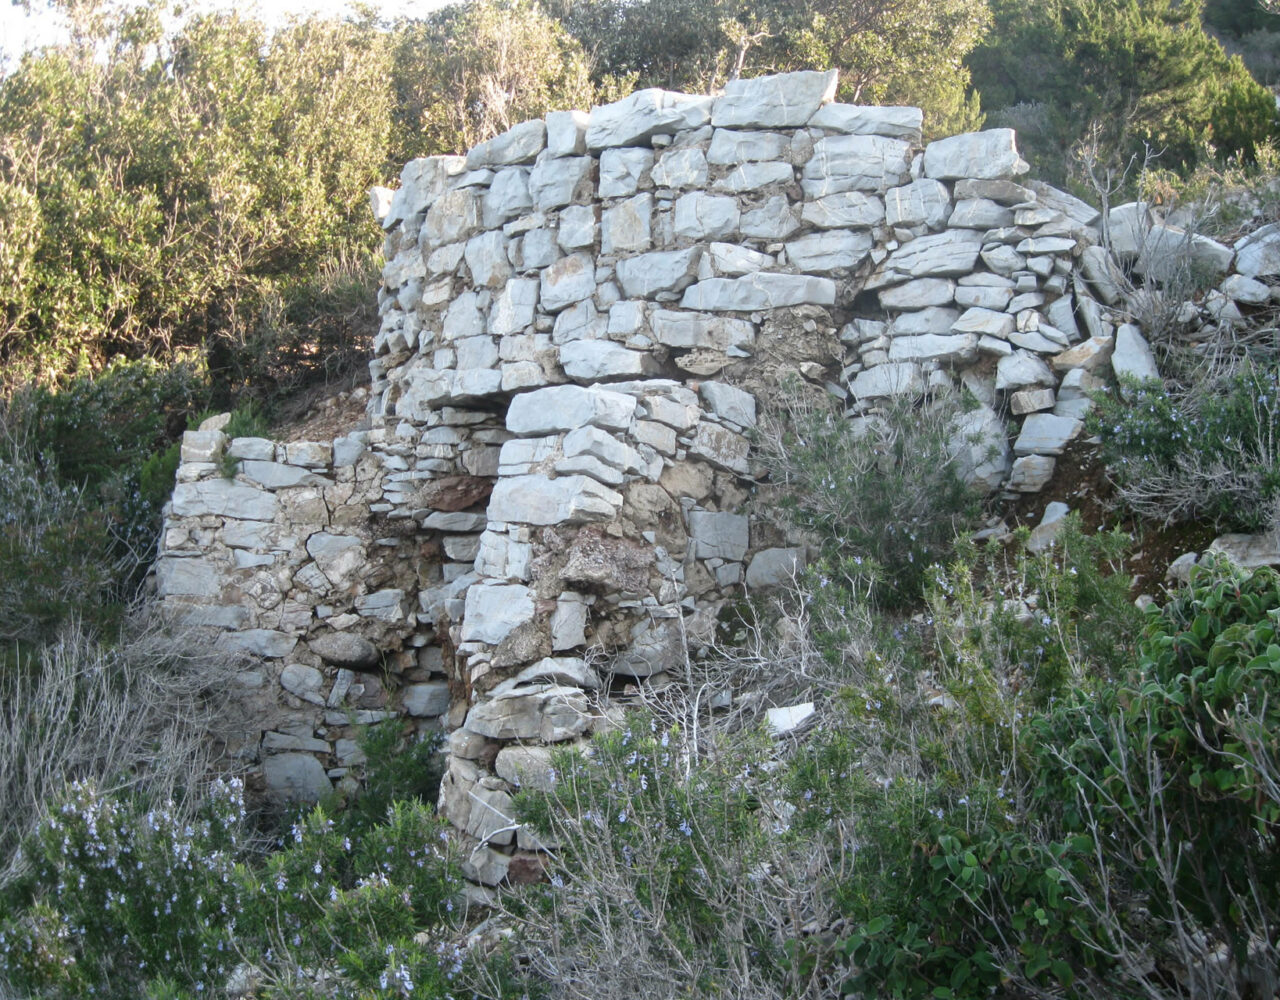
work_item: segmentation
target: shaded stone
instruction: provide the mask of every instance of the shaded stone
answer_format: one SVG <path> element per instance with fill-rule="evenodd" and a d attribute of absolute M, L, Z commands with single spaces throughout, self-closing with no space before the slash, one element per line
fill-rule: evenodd
<path fill-rule="evenodd" d="M 325 661 L 333 665 L 353 670 L 369 670 L 374 668 L 380 663 L 380 655 L 373 643 L 361 636 L 348 632 L 333 632 L 308 639 L 308 647 Z"/>
<path fill-rule="evenodd" d="M 489 479 L 472 476 L 447 476 L 442 478 L 428 481 L 420 488 L 417 499 L 421 506 L 435 511 L 448 512 L 462 511 L 485 500 L 492 491 L 493 483 Z"/>
<path fill-rule="evenodd" d="M 263 760 L 263 771 L 269 797 L 278 802 L 315 802 L 332 792 L 332 786 L 323 765 L 311 753 L 293 753 L 270 754 Z"/>
<path fill-rule="evenodd" d="M 759 552 L 750 560 L 745 577 L 747 586 L 754 589 L 764 589 L 784 587 L 792 583 L 797 575 L 804 567 L 806 562 L 804 549 L 798 548 L 769 548 Z"/>

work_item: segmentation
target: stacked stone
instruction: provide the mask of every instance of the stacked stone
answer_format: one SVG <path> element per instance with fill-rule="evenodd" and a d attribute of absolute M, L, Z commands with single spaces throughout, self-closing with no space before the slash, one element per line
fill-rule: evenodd
<path fill-rule="evenodd" d="M 227 438 L 225 414 L 184 435 L 177 478 L 156 566 L 157 590 L 166 610 L 181 624 L 209 631 L 218 648 L 251 658 L 233 695 L 241 705 L 242 729 L 228 751 L 256 765 L 262 791 L 278 800 L 314 800 L 329 792 L 361 759 L 354 728 L 405 715 L 423 729 L 439 729 L 451 703 L 441 652 L 414 612 L 423 558 L 422 541 L 370 516 L 384 492 L 384 462 L 366 449 L 367 432 L 354 432 L 330 441 L 275 442 L 256 437 Z"/>

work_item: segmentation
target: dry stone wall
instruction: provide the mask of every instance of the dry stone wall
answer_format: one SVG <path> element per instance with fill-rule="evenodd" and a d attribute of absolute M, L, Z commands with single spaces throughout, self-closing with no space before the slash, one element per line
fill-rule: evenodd
<path fill-rule="evenodd" d="M 351 724 L 397 714 L 449 732 L 442 809 L 473 846 L 469 874 L 487 884 L 537 871 L 536 847 L 511 819 L 515 786 L 548 780 L 549 745 L 583 739 L 607 721 L 604 694 L 612 684 L 658 682 L 709 638 L 722 605 L 743 592 L 782 584 L 805 558 L 805 546 L 752 504 L 756 482 L 751 443 L 760 408 L 776 403 L 783 380 L 798 378 L 840 399 L 851 420 L 873 419 L 887 398 L 967 389 L 980 403 L 955 425 L 955 450 L 968 477 L 988 490 L 1037 491 L 1048 481 L 1115 357 L 1118 369 L 1155 372 L 1139 329 L 1124 320 L 1119 265 L 1100 245 L 1098 210 L 1048 185 L 1026 180 L 1012 130 L 998 129 L 922 144 L 919 109 L 836 104 L 834 71 L 734 81 L 716 98 L 643 90 L 615 104 L 524 123 L 461 156 L 418 159 L 405 166 L 398 190 L 374 189 L 373 209 L 386 233 L 380 331 L 375 339 L 367 428 L 328 443 L 227 440 L 216 427 L 188 435 L 158 571 L 160 594 L 187 621 L 225 630 L 220 641 L 260 658 L 244 744 L 275 794 L 314 798 L 354 762 Z"/>

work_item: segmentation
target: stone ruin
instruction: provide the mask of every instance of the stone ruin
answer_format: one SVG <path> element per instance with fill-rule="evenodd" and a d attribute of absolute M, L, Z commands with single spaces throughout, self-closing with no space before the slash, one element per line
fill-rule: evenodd
<path fill-rule="evenodd" d="M 956 423 L 954 445 L 965 475 L 988 491 L 1033 492 L 1042 489 L 1110 371 L 1155 375 L 1153 356 L 1125 309 L 1123 272 L 1100 238 L 1098 209 L 1024 175 L 1012 130 L 995 129 L 922 144 L 920 109 L 835 104 L 836 73 L 806 72 L 732 82 L 718 98 L 647 90 L 589 112 L 565 111 L 519 125 L 461 156 L 430 157 L 406 164 L 398 191 L 372 191 L 373 209 L 387 236 L 365 423 L 330 441 L 228 440 L 216 420 L 187 435 L 156 571 L 159 596 L 179 621 L 216 631 L 218 644 L 250 657 L 236 691 L 245 725 L 231 751 L 252 762 L 260 790 L 278 799 L 314 799 L 349 782 L 360 759 L 355 727 L 398 718 L 448 735 L 441 810 L 471 847 L 468 876 L 488 885 L 537 869 L 536 846 L 512 823 L 512 789 L 548 780 L 549 745 L 586 739 L 605 720 L 610 686 L 656 684 L 708 642 L 725 602 L 787 582 L 807 553 L 759 497 L 751 430 L 784 381 L 797 379 L 840 400 L 851 420 L 865 419 L 888 399 L 965 388 L 980 402 Z M 1109 220 L 1130 265 L 1156 271 L 1174 243 L 1220 275 L 1230 269 L 1232 250 L 1154 221 L 1142 206 L 1125 206 Z M 1249 295 L 1275 298 L 1264 253 L 1259 271 L 1229 277 Z"/>

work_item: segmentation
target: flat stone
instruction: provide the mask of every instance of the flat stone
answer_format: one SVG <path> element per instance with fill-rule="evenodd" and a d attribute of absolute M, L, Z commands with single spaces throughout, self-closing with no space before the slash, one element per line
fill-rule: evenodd
<path fill-rule="evenodd" d="M 307 645 L 312 651 L 326 662 L 342 668 L 354 670 L 369 670 L 374 668 L 380 663 L 380 654 L 376 647 L 368 640 L 354 633 L 342 631 L 329 633 L 309 639 Z"/>
<path fill-rule="evenodd" d="M 1000 338 L 1007 338 L 1015 331 L 1015 318 L 1009 314 L 979 307 L 971 307 L 957 320 L 952 329 L 955 333 L 973 333 Z"/>
<path fill-rule="evenodd" d="M 1249 305 L 1258 306 L 1267 304 L 1270 299 L 1270 287 L 1264 283 L 1238 273 L 1231 275 L 1224 280 L 1220 286 L 1222 293 L 1235 302 Z"/>
<path fill-rule="evenodd" d="M 648 145 L 654 136 L 667 135 L 702 126 L 711 119 L 712 98 L 681 94 L 652 88 L 636 92 L 620 101 L 608 105 L 594 107 L 591 111 L 586 136 L 587 150 L 594 152 L 622 146 Z"/>
<path fill-rule="evenodd" d="M 1025 419 L 1020 433 L 1014 445 L 1015 455 L 1022 456 L 1033 454 L 1060 456 L 1068 443 L 1078 435 L 1083 424 L 1078 420 L 1046 413 L 1035 413 Z"/>
<path fill-rule="evenodd" d="M 537 279 L 510 278 L 493 303 L 487 321 L 487 331 L 490 335 L 502 337 L 522 332 L 527 327 L 533 325 L 535 310 L 538 302 L 540 285 Z"/>
<path fill-rule="evenodd" d="M 703 458 L 715 465 L 737 474 L 744 475 L 749 471 L 748 458 L 751 444 L 746 437 L 724 427 L 703 420 L 698 425 L 693 438 L 689 445 L 689 453 Z"/>
<path fill-rule="evenodd" d="M 915 361 L 962 362 L 971 361 L 977 354 L 978 337 L 972 334 L 960 335 L 946 335 L 927 334 L 916 336 L 901 336 L 893 338 L 889 350 L 890 362 Z"/>
<path fill-rule="evenodd" d="M 332 586 L 345 587 L 354 583 L 359 572 L 365 567 L 367 555 L 364 543 L 359 537 L 333 534 L 326 532 L 317 532 L 308 537 L 306 544 L 307 551 Z"/>
<path fill-rule="evenodd" d="M 921 237 L 911 241 L 894 251 L 882 267 L 883 271 L 891 273 L 900 280 L 930 276 L 949 276 L 967 273 L 973 270 L 982 247 L 982 235 L 974 231 L 960 229 Z"/>
<path fill-rule="evenodd" d="M 1192 273 L 1209 275 L 1215 282 L 1228 272 L 1235 254 L 1232 249 L 1201 234 L 1190 233 L 1176 227 L 1157 222 L 1153 224 L 1148 232 L 1133 267 L 1135 271 L 1158 281 L 1183 280 Z"/>
<path fill-rule="evenodd" d="M 467 167 L 472 170 L 517 164 L 532 163 L 546 145 L 546 124 L 541 120 L 532 120 L 517 125 L 505 132 L 472 148 L 467 155 Z"/>
<path fill-rule="evenodd" d="M 742 428 L 753 427 L 756 422 L 756 401 L 754 396 L 750 393 L 727 384 L 713 381 L 703 381 L 699 387 L 699 394 L 709 410 L 717 416 Z"/>
<path fill-rule="evenodd" d="M 699 278 L 718 276 L 739 276 L 751 273 L 773 266 L 776 262 L 772 256 L 730 243 L 712 242 L 702 257 Z"/>
<path fill-rule="evenodd" d="M 1236 251 L 1235 269 L 1239 274 L 1252 278 L 1280 275 L 1280 223 L 1273 223 L 1259 229 L 1237 241 L 1234 247 Z"/>
<path fill-rule="evenodd" d="M 726 84 L 723 95 L 713 102 L 710 122 L 718 128 L 795 128 L 805 125 L 823 105 L 833 100 L 838 82 L 838 71 L 832 70 L 826 72 L 804 71 L 746 79 L 731 80 Z"/>
<path fill-rule="evenodd" d="M 954 188 L 954 196 L 959 201 L 971 199 L 987 199 L 1004 206 L 1015 206 L 1033 202 L 1037 199 L 1035 193 L 1029 186 L 1024 186 L 1007 179 L 993 179 L 963 178 L 956 181 Z"/>
<path fill-rule="evenodd" d="M 926 145 L 923 168 L 925 176 L 941 180 L 968 178 L 986 179 L 1007 178 L 1025 172 L 1027 166 L 1018 153 L 1016 146 L 1016 135 L 1013 129 L 999 128 L 941 139 Z"/>
<path fill-rule="evenodd" d="M 544 525 L 585 523 L 613 519 L 622 504 L 622 496 L 585 475 L 570 475 L 552 479 L 538 475 L 523 475 L 501 479 L 494 488 L 488 511 L 490 520 L 520 524 Z"/>
<path fill-rule="evenodd" d="M 1097 225 L 1101 218 L 1101 213 L 1099 209 L 1070 194 L 1039 180 L 1029 180 L 1026 186 L 1035 193 L 1037 201 L 1044 207 L 1061 214 L 1079 226 L 1090 227 Z"/>
<path fill-rule="evenodd" d="M 648 250 L 652 244 L 651 222 L 653 210 L 653 199 L 651 194 L 645 193 L 628 199 L 604 211 L 601 218 L 602 254 L 628 253 Z"/>
<path fill-rule="evenodd" d="M 755 326 L 748 320 L 703 313 L 669 310 L 656 310 L 650 315 L 651 333 L 656 341 L 667 346 L 682 349 L 708 349 L 723 352 L 733 349 L 746 350 L 753 346 L 755 339 Z"/>
<path fill-rule="evenodd" d="M 806 563 L 805 552 L 803 548 L 772 548 L 762 550 L 754 555 L 747 568 L 745 580 L 748 587 L 752 589 L 772 589 L 789 586 L 803 569 Z"/>
<path fill-rule="evenodd" d="M 860 399 L 904 396 L 915 397 L 923 394 L 925 386 L 921 365 L 912 362 L 878 364 L 859 372 L 849 387 L 854 397 Z"/>
<path fill-rule="evenodd" d="M 1217 537 L 1209 546 L 1206 554 L 1221 554 L 1241 568 L 1254 569 L 1265 566 L 1280 567 L 1280 550 L 1275 537 L 1262 534 L 1228 534 Z"/>
<path fill-rule="evenodd" d="M 546 747 L 530 746 L 506 746 L 498 752 L 494 762 L 494 772 L 516 788 L 546 792 L 552 791 L 555 786 L 555 771 L 552 765 L 552 750 Z"/>
<path fill-rule="evenodd" d="M 1111 360 L 1112 368 L 1117 377 L 1126 376 L 1137 379 L 1159 379 L 1159 372 L 1151 349 L 1136 325 L 1126 323 L 1119 326 L 1116 332 L 1115 342 Z"/>
<path fill-rule="evenodd" d="M 997 391 L 1009 391 L 1032 387 L 1042 386 L 1051 388 L 1056 385 L 1057 380 L 1049 366 L 1040 358 L 1026 351 L 1016 351 L 998 361 L 995 387 Z"/>
<path fill-rule="evenodd" d="M 636 409 L 636 401 L 633 396 L 607 390 L 572 386 L 552 386 L 515 396 L 508 409 L 506 427 L 514 434 L 529 436 L 550 434 L 574 429 L 587 424 L 619 431 L 629 427 Z"/>
<path fill-rule="evenodd" d="M 688 514 L 689 532 L 695 547 L 695 557 L 699 559 L 719 558 L 730 561 L 740 561 L 745 557 L 749 544 L 749 521 L 745 516 L 724 512 L 692 511 Z"/>
<path fill-rule="evenodd" d="M 669 150 L 658 158 L 651 171 L 651 179 L 656 186 L 676 189 L 705 188 L 709 179 L 708 163 L 705 153 L 696 147 Z"/>
<path fill-rule="evenodd" d="M 239 437 L 231 440 L 226 449 L 226 454 L 231 458 L 261 461 L 273 461 L 275 457 L 275 443 L 268 439 L 257 437 Z M 184 457 L 182 461 L 189 461 Z"/>
<path fill-rule="evenodd" d="M 879 295 L 882 308 L 893 311 L 922 309 L 931 306 L 949 306 L 956 297 L 956 286 L 953 281 L 943 278 L 921 278 L 896 286 L 880 290 Z"/>
<path fill-rule="evenodd" d="M 654 152 L 650 149 L 638 148 L 606 149 L 599 158 L 599 197 L 604 198 L 623 197 L 635 194 L 643 181 L 647 181 L 654 162 Z"/>
<path fill-rule="evenodd" d="M 1023 416 L 1030 413 L 1053 409 L 1056 402 L 1055 391 L 1050 388 L 1021 389 L 1010 396 L 1010 412 L 1016 416 Z"/>
<path fill-rule="evenodd" d="M 711 144 L 706 156 L 706 162 L 716 165 L 736 165 L 747 162 L 785 160 L 789 154 L 790 140 L 786 136 L 771 132 L 746 132 L 727 129 L 717 129 L 713 135 Z"/>
<path fill-rule="evenodd" d="M 809 225 L 824 229 L 853 228 L 871 228 L 885 221 L 885 204 L 879 197 L 855 191 L 849 191 L 830 195 L 805 203 L 802 210 L 802 220 Z"/>
<path fill-rule="evenodd" d="M 1009 473 L 1012 461 L 1005 425 L 994 409 L 985 405 L 980 405 L 955 417 L 949 428 L 948 447 L 955 460 L 957 472 L 969 486 L 987 493 L 993 492 L 1001 487 Z"/>
<path fill-rule="evenodd" d="M 935 307 L 931 306 L 915 311 L 903 313 L 895 317 L 886 332 L 888 336 L 895 337 L 906 335 L 945 334 L 950 333 L 953 327 L 960 317 L 960 313 L 953 308 Z"/>
<path fill-rule="evenodd" d="M 590 298 L 596 290 L 595 268 L 592 254 L 577 253 L 557 261 L 541 272 L 539 300 L 542 309 L 551 314 L 577 302 Z"/>
<path fill-rule="evenodd" d="M 529 192 L 535 209 L 540 212 L 549 212 L 568 205 L 581 198 L 585 198 L 591 193 L 592 179 L 596 164 L 594 156 L 549 158 L 538 163 L 532 168 L 529 177 Z"/>
<path fill-rule="evenodd" d="M 238 472 L 247 479 L 269 490 L 283 489 L 297 486 L 326 484 L 330 481 L 305 469 L 282 463 L 245 460 L 239 463 Z"/>
<path fill-rule="evenodd" d="M 216 646 L 220 649 L 244 653 L 263 658 L 281 658 L 289 655 L 297 644 L 297 637 L 272 629 L 257 628 L 223 633 L 217 637 Z"/>
<path fill-rule="evenodd" d="M 363 617 L 391 623 L 397 623 L 403 621 L 405 617 L 404 602 L 405 594 L 403 590 L 396 588 L 388 588 L 357 597 L 354 603 L 355 612 Z"/>
<path fill-rule="evenodd" d="M 857 135 L 875 135 L 905 139 L 914 144 L 920 141 L 922 133 L 923 112 L 920 108 L 905 106 L 863 106 L 831 102 L 825 105 L 809 119 L 808 126 Z"/>
<path fill-rule="evenodd" d="M 957 201 L 947 223 L 950 228 L 966 228 L 984 230 L 1013 225 L 1013 214 L 1008 208 L 988 199 L 975 198 Z"/>
<path fill-rule="evenodd" d="M 273 521 L 278 509 L 278 501 L 274 494 L 224 479 L 220 478 L 188 483 L 178 483 L 174 489 L 172 503 L 173 515 L 177 517 L 199 517 L 208 515 L 260 521 Z"/>
<path fill-rule="evenodd" d="M 968 308 L 975 307 L 1000 312 L 1004 310 L 1013 296 L 1013 288 L 977 285 L 962 285 L 955 290 L 955 301 L 957 305 Z"/>
<path fill-rule="evenodd" d="M 461 635 L 464 642 L 482 642 L 497 645 L 516 628 L 533 620 L 535 608 L 531 591 L 522 584 L 472 586 L 467 590 Z"/>
<path fill-rule="evenodd" d="M 324 699 L 321 694 L 324 684 L 324 677 L 321 671 L 306 665 L 294 663 L 286 665 L 283 669 L 280 678 L 281 686 L 291 694 L 315 704 L 324 705 Z"/>
<path fill-rule="evenodd" d="M 835 303 L 835 283 L 829 279 L 809 276 L 758 272 L 754 274 L 736 278 L 713 278 L 699 282 L 686 290 L 681 303 L 683 308 L 713 311 L 754 311 L 808 304 L 829 306 Z"/>
<path fill-rule="evenodd" d="M 205 462 L 216 462 L 227 448 L 227 437 L 221 430 L 199 431 L 184 431 L 180 448 L 180 463 Z"/>
<path fill-rule="evenodd" d="M 481 193 L 469 188 L 446 191 L 432 205 L 423 224 L 423 232 L 427 239 L 436 245 L 461 242 L 480 229 L 482 221 Z"/>
<path fill-rule="evenodd" d="M 577 340 L 564 344 L 560 350 L 560 362 L 566 374 L 574 380 L 591 383 L 599 380 L 657 374 L 659 367 L 655 358 L 648 352 L 629 349 L 620 344 L 605 340 Z"/>
<path fill-rule="evenodd" d="M 313 754 L 292 752 L 267 755 L 263 761 L 263 771 L 269 797 L 278 802 L 315 802 L 330 794 L 333 789 L 324 767 Z"/>
<path fill-rule="evenodd" d="M 796 269 L 809 273 L 825 274 L 840 270 L 849 270 L 857 267 L 869 254 L 873 244 L 872 236 L 867 232 L 844 230 L 829 230 L 804 236 L 786 244 L 787 261 Z"/>
<path fill-rule="evenodd" d="M 906 142 L 874 135 L 837 135 L 824 138 L 815 143 L 813 154 L 803 167 L 801 185 L 807 197 L 813 199 L 836 193 L 853 190 L 882 192 L 908 181 L 910 176 L 911 146 Z"/>
<path fill-rule="evenodd" d="M 660 292 L 681 291 L 691 284 L 696 278 L 701 248 L 692 247 L 681 250 L 651 252 L 619 261 L 616 273 L 625 295 L 630 298 L 650 298 Z"/>
<path fill-rule="evenodd" d="M 592 721 L 586 695 L 577 688 L 550 684 L 535 686 L 494 699 L 479 702 L 472 707 L 466 718 L 465 729 L 497 740 L 538 740 L 544 742 L 560 742 L 581 735 L 591 727 Z"/>
<path fill-rule="evenodd" d="M 1015 459 L 1010 475 L 1009 488 L 1017 492 L 1030 493 L 1040 492 L 1052 478 L 1056 464 L 1056 459 L 1045 455 L 1026 455 Z"/>
<path fill-rule="evenodd" d="M 906 185 L 890 189 L 885 193 L 886 221 L 888 225 L 910 227 L 920 225 L 936 228 L 942 226 L 951 213 L 952 200 L 946 186 L 939 181 L 929 178 L 920 178 Z"/>
<path fill-rule="evenodd" d="M 160 596 L 182 596 L 208 598 L 219 597 L 225 586 L 225 581 L 219 568 L 205 556 L 191 558 L 166 556 L 156 562 L 157 589 Z"/>
<path fill-rule="evenodd" d="M 795 178 L 794 169 L 790 163 L 777 161 L 743 163 L 712 184 L 713 191 L 736 193 L 752 192 L 773 185 L 791 184 Z"/>
<path fill-rule="evenodd" d="M 1019 242 L 1015 248 L 1019 253 L 1028 255 L 1065 254 L 1075 249 L 1078 241 L 1070 238 L 1051 236 L 1043 237 L 1030 237 Z"/>
<path fill-rule="evenodd" d="M 674 228 L 677 235 L 697 240 L 721 239 L 736 233 L 741 215 L 736 199 L 730 197 L 711 195 L 701 192 L 691 192 L 678 199 L 675 205 Z"/>
<path fill-rule="evenodd" d="M 451 702 L 451 698 L 448 684 L 445 680 L 407 685 L 404 689 L 402 702 L 405 712 L 414 717 L 439 717 L 448 713 Z"/>
<path fill-rule="evenodd" d="M 784 195 L 775 195 L 767 200 L 763 205 L 743 211 L 739 228 L 741 236 L 767 240 L 781 240 L 786 238 L 801 226 L 799 214 Z"/>
<path fill-rule="evenodd" d="M 1114 346 L 1114 337 L 1092 337 L 1082 343 L 1053 357 L 1050 362 L 1056 372 L 1066 372 L 1074 368 L 1082 368 L 1090 372 L 1095 372 L 1109 360 Z"/>

